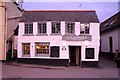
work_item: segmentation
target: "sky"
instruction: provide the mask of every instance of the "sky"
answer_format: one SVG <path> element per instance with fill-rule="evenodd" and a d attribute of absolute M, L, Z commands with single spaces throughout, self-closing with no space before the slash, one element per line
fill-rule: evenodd
<path fill-rule="evenodd" d="M 103 1 L 95 1 L 93 0 L 91 3 L 90 0 L 87 1 L 83 0 L 82 2 L 78 0 L 73 2 L 71 1 L 68 2 L 64 0 L 65 1 L 60 0 L 62 1 L 57 0 L 55 1 L 56 0 L 51 0 L 51 2 L 47 0 L 42 1 L 38 0 L 40 1 L 31 0 L 31 2 L 29 1 L 24 1 L 23 6 L 24 9 L 27 10 L 96 10 L 96 12 L 98 16 L 100 22 L 102 22 L 109 18 L 111 16 L 117 13 L 118 11 L 118 1 L 109 0 L 109 2 L 105 0 Z"/>

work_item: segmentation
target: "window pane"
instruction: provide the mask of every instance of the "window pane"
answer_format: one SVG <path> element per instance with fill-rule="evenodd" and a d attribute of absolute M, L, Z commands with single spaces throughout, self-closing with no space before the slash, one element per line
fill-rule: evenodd
<path fill-rule="evenodd" d="M 83 34 L 89 34 L 89 24 L 81 24 L 80 27 L 80 33 Z"/>
<path fill-rule="evenodd" d="M 25 26 L 25 34 L 28 34 L 28 26 Z"/>
<path fill-rule="evenodd" d="M 36 43 L 36 54 L 49 54 L 49 43 Z"/>
<path fill-rule="evenodd" d="M 75 28 L 75 24 L 73 23 L 67 23 L 66 28 L 67 31 L 65 32 L 70 33 L 74 33 Z"/>
<path fill-rule="evenodd" d="M 23 50 L 23 55 L 31 54 L 30 53 L 30 43 L 24 43 L 22 44 Z"/>
<path fill-rule="evenodd" d="M 85 33 L 88 34 L 89 34 L 89 27 L 85 27 Z"/>
<path fill-rule="evenodd" d="M 52 22 L 52 33 L 60 33 L 60 22 Z"/>
<path fill-rule="evenodd" d="M 38 33 L 46 33 L 46 23 L 38 23 Z"/>
<path fill-rule="evenodd" d="M 33 33 L 33 26 L 29 26 L 29 33 Z"/>
<path fill-rule="evenodd" d="M 25 34 L 32 34 L 33 32 L 33 24 L 31 24 L 27 23 L 26 25 L 25 23 Z"/>

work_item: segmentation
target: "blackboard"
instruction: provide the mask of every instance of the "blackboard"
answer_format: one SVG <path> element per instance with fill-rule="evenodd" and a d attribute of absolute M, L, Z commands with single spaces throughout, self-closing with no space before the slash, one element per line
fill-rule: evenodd
<path fill-rule="evenodd" d="M 86 48 L 85 52 L 86 54 L 85 58 L 88 59 L 94 59 L 94 48 Z"/>
<path fill-rule="evenodd" d="M 52 46 L 51 48 L 51 52 L 50 57 L 59 57 L 59 46 Z"/>

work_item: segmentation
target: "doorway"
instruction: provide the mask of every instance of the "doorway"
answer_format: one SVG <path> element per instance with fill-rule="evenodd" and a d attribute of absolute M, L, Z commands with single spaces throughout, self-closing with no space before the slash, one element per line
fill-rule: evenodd
<path fill-rule="evenodd" d="M 109 37 L 109 48 L 110 52 L 113 52 L 113 42 L 112 37 Z"/>
<path fill-rule="evenodd" d="M 81 46 L 69 46 L 69 53 L 70 65 L 73 66 L 80 66 L 81 54 Z"/>
<path fill-rule="evenodd" d="M 12 41 L 10 40 L 7 41 L 8 50 L 6 56 L 6 61 L 11 61 L 12 59 Z"/>

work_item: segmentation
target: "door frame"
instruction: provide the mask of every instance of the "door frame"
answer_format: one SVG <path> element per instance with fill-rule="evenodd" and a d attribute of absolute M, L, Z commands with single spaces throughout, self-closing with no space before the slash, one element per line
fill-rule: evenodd
<path fill-rule="evenodd" d="M 76 48 L 79 48 L 78 59 L 78 65 L 76 66 L 81 66 L 81 46 L 70 45 L 68 46 L 69 48 L 69 65 L 71 61 L 70 55 L 71 55 L 70 51 L 70 47 L 74 47 L 76 51 Z M 76 56 L 76 52 L 75 51 L 75 56 Z M 75 58 L 76 61 L 76 57 Z M 75 62 L 75 64 L 76 64 L 76 63 Z M 70 66 L 71 66 L 71 65 L 70 64 Z"/>

